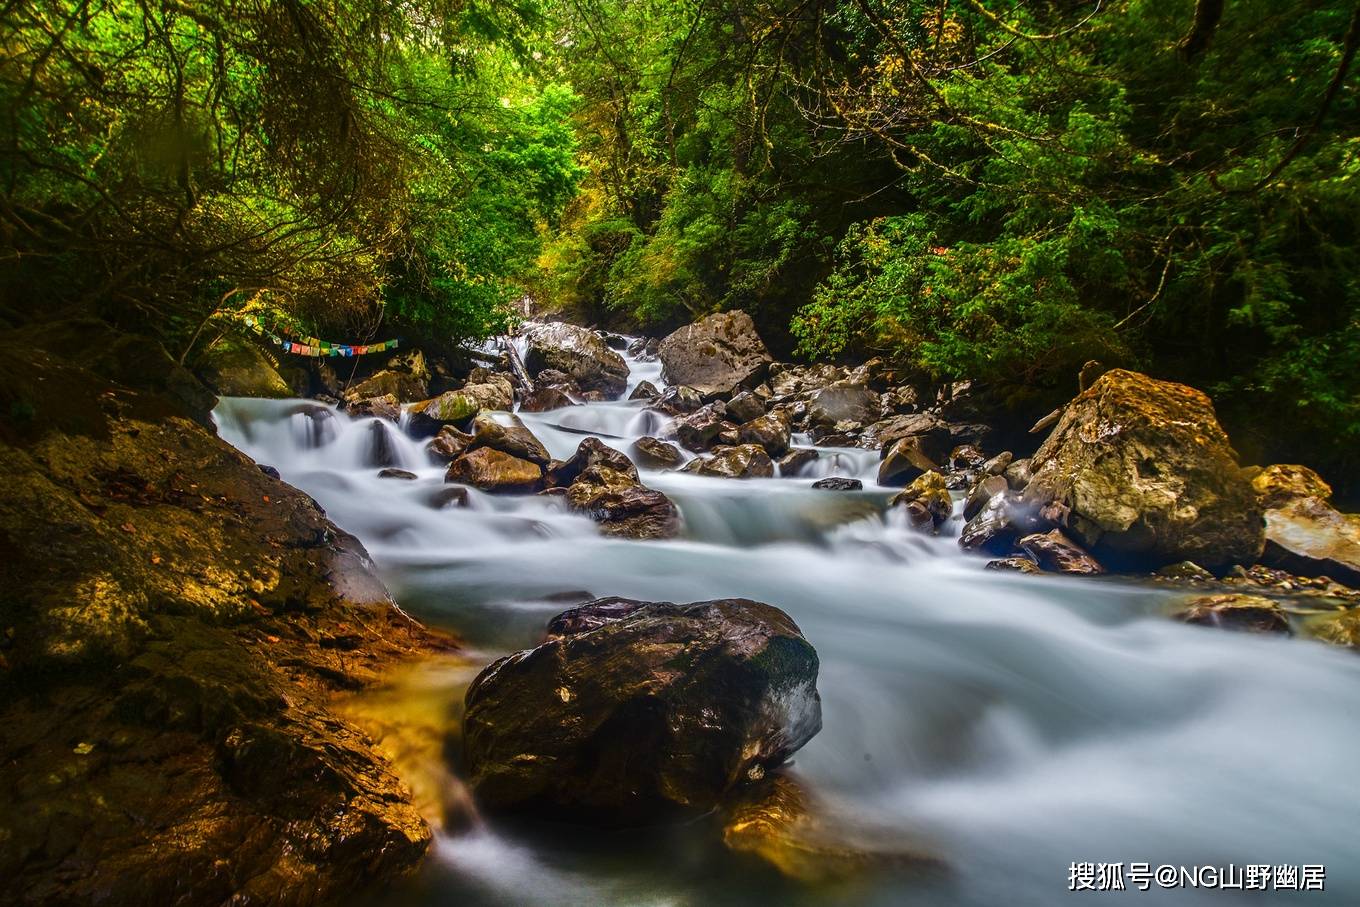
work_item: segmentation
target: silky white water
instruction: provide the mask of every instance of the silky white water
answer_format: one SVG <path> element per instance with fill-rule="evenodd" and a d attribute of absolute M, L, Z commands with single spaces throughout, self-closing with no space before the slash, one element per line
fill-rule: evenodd
<path fill-rule="evenodd" d="M 1360 657 L 1301 639 L 1264 638 L 1175 624 L 1163 616 L 1175 593 L 1143 583 L 1025 576 L 983 570 L 985 559 L 961 552 L 952 537 L 921 537 L 883 507 L 891 491 L 875 487 L 876 451 L 829 450 L 800 477 L 740 481 L 642 470 L 643 481 L 671 495 L 683 513 L 685 536 L 665 543 L 603 538 L 589 519 L 566 512 L 559 498 L 490 496 L 471 489 L 469 508 L 439 507 L 444 468 L 427 460 L 422 443 L 375 419 L 351 420 L 315 402 L 224 399 L 215 413 L 223 437 L 315 498 L 338 525 L 362 538 L 402 606 L 426 621 L 456 630 L 486 659 L 536 643 L 548 618 L 586 596 L 616 595 L 672 602 L 743 596 L 775 604 L 793 616 L 820 655 L 824 730 L 795 757 L 797 774 L 830 808 L 874 827 L 882 843 L 925 844 L 951 867 L 946 875 L 878 874 L 827 889 L 800 889 L 724 854 L 708 824 L 618 833 L 498 822 L 441 842 L 426 873 L 392 897 L 405 904 L 816 904 L 1051 905 L 1069 898 L 1179 904 L 1360 903 Z M 1326 865 L 1326 891 L 1136 890 L 1069 893 L 1069 864 L 1079 862 Z M 626 451 L 633 438 L 659 431 L 665 419 L 635 402 L 589 404 L 521 417 L 555 457 L 567 458 L 587 433 Z M 863 478 L 865 492 L 811 490 L 815 478 L 832 474 Z M 661 380 L 655 363 L 632 363 L 632 382 Z M 386 464 L 415 471 L 416 482 L 377 478 Z"/>

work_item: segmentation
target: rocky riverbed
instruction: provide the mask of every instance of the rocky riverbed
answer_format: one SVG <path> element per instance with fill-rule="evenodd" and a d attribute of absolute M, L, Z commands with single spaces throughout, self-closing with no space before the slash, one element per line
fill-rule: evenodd
<path fill-rule="evenodd" d="M 408 351 L 343 383 L 323 365 L 277 372 L 246 344 L 201 368 L 219 403 L 155 347 L 109 330 L 34 331 L 7 344 L 3 537 L 11 576 L 0 651 L 6 727 L 0 865 L 19 903 L 223 902 L 330 903 L 353 893 L 385 903 L 735 903 L 1050 904 L 1073 860 L 1326 863 L 1330 892 L 1360 892 L 1349 853 L 1351 714 L 1360 704 L 1357 523 L 1333 507 L 1326 482 L 1302 465 L 1240 465 L 1204 393 L 1133 372 L 1087 368 L 1077 395 L 1028 434 L 995 417 L 985 387 L 914 385 L 877 360 L 853 367 L 775 363 L 744 314 L 726 312 L 656 341 L 538 323 L 470 369 Z"/>

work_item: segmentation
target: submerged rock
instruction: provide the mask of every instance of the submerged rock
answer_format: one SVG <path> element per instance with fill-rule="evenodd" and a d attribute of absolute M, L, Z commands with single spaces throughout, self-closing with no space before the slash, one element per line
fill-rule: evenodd
<path fill-rule="evenodd" d="M 543 484 L 543 470 L 538 464 L 489 447 L 481 447 L 463 454 L 451 463 L 446 474 L 445 481 L 467 485 L 492 493 L 531 493 L 539 490 Z"/>
<path fill-rule="evenodd" d="M 406 480 L 409 481 L 418 479 L 417 474 L 408 470 L 390 467 L 379 470 L 378 478 Z"/>
<path fill-rule="evenodd" d="M 1223 629 L 1256 633 L 1276 633 L 1287 634 L 1291 632 L 1288 617 L 1276 601 L 1263 596 L 1234 593 L 1196 597 L 1187 601 L 1184 608 L 1174 616 L 1185 623 L 1217 627 Z"/>
<path fill-rule="evenodd" d="M 470 783 L 480 802 L 489 808 L 529 811 L 587 821 L 632 824 L 700 814 L 720 804 L 729 793 L 781 763 L 817 733 L 821 725 L 817 655 L 788 615 L 768 605 L 738 598 L 681 605 L 614 599 L 601 599 L 563 613 L 550 623 L 547 643 L 493 662 L 471 685 L 466 696 L 464 748 Z"/>
<path fill-rule="evenodd" d="M 662 340 L 658 351 L 668 384 L 689 386 L 706 398 L 729 397 L 741 389 L 749 389 L 760 383 L 772 359 L 759 336 L 749 315 L 739 310 L 714 314 L 679 329 Z"/>
<path fill-rule="evenodd" d="M 563 372 L 583 391 L 597 391 L 609 399 L 617 398 L 626 389 L 629 370 L 626 361 L 596 334 L 585 328 L 561 322 L 530 326 L 525 332 L 527 343 L 523 362 L 531 375 L 536 376 L 548 369 Z"/>
<path fill-rule="evenodd" d="M 1103 562 L 1126 568 L 1150 569 L 1186 558 L 1210 567 L 1256 561 L 1264 543 L 1264 522 L 1255 491 L 1241 472 L 1208 397 L 1196 389 L 1117 368 L 1106 373 L 1067 406 L 1052 433 L 1032 459 L 1033 476 L 1024 493 L 1026 501 L 1039 507 L 1055 503 L 1068 512 L 1062 528 Z"/>

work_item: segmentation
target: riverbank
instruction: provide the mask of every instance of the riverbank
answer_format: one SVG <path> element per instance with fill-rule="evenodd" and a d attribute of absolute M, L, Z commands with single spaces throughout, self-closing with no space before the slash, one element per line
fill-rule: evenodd
<path fill-rule="evenodd" d="M 0 466 L 6 475 L 0 509 L 4 569 L 0 658 L 0 868 L 6 904 L 264 903 L 329 903 L 416 867 L 432 837 L 406 786 L 364 732 L 335 708 L 336 697 L 376 684 L 396 666 L 449 651 L 456 641 L 411 619 L 392 603 L 360 541 L 333 525 L 312 499 L 264 471 L 215 436 L 207 414 L 213 400 L 155 344 L 90 322 L 10 332 L 0 339 Z"/>

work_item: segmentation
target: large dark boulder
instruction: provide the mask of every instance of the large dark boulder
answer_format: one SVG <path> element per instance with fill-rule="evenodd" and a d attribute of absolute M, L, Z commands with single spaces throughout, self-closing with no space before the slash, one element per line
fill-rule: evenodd
<path fill-rule="evenodd" d="M 628 367 L 624 359 L 607 345 L 597 334 L 585 328 L 565 323 L 551 323 L 531 326 L 525 332 L 527 343 L 524 359 L 526 369 L 535 377 L 548 368 L 564 373 L 583 391 L 597 391 L 609 398 L 618 397 L 627 387 Z"/>
<path fill-rule="evenodd" d="M 739 390 L 751 388 L 760 383 L 772 359 L 757 332 L 750 316 L 740 310 L 713 314 L 673 332 L 661 342 L 659 354 L 667 382 L 674 385 L 688 385 L 706 397 L 729 397 Z"/>
<path fill-rule="evenodd" d="M 821 728 L 817 654 L 788 615 L 769 605 L 738 599 L 682 604 L 650 603 L 613 598 L 591 602 L 561 614 L 550 623 L 547 642 L 496 661 L 480 674 L 467 691 L 463 750 L 471 784 L 481 804 L 492 809 L 529 811 L 587 821 L 630 824 L 701 814 L 717 806 L 735 788 L 760 777 L 805 744 Z"/>
<path fill-rule="evenodd" d="M 1105 374 L 1067 405 L 1055 429 L 1032 459 L 1033 477 L 1024 491 L 1025 501 L 1065 515 L 1057 520 L 1065 532 L 1102 562 L 1117 568 L 1146 569 L 1189 559 L 1209 567 L 1257 561 L 1264 543 L 1264 521 L 1256 493 L 1238 465 L 1208 396 L 1193 388 L 1117 368 Z"/>

